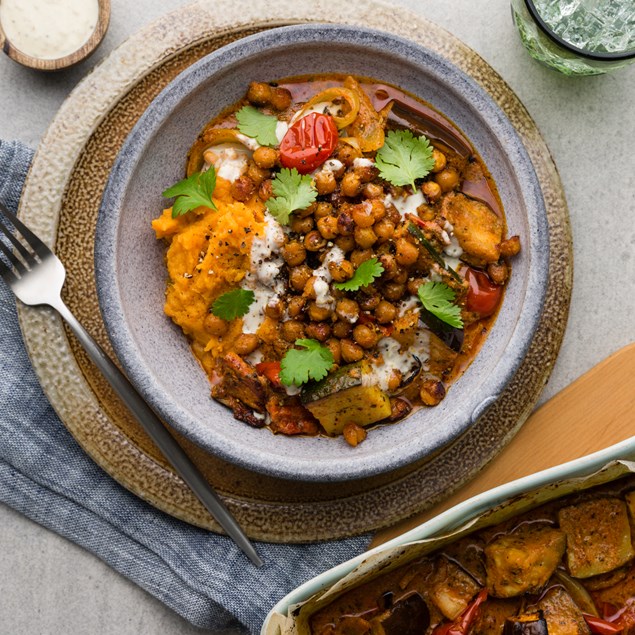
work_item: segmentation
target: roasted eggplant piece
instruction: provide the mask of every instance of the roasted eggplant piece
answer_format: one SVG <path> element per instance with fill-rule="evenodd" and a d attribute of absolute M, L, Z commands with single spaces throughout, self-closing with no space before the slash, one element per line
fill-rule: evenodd
<path fill-rule="evenodd" d="M 516 617 L 507 618 L 503 630 L 503 635 L 549 635 L 547 628 L 547 623 L 541 610 L 536 613 L 523 615 Z"/>
<path fill-rule="evenodd" d="M 460 352 L 464 339 L 464 330 L 452 326 L 444 322 L 422 307 L 420 308 L 420 321 L 424 324 L 449 348 L 456 353 Z"/>
<path fill-rule="evenodd" d="M 372 635 L 419 635 L 426 632 L 430 624 L 430 613 L 427 605 L 423 598 L 418 593 L 414 592 L 402 598 L 391 606 L 388 610 L 371 620 L 372 630 Z"/>

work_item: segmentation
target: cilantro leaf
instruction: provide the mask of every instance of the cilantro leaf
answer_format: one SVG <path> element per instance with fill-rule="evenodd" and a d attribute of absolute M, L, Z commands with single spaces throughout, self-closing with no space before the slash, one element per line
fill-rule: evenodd
<path fill-rule="evenodd" d="M 275 146 L 279 144 L 276 132 L 276 128 L 279 120 L 274 116 L 265 114 L 258 110 L 252 106 L 245 106 L 236 113 L 236 117 L 238 122 L 238 130 L 245 135 L 256 139 L 258 143 L 264 146 Z"/>
<path fill-rule="evenodd" d="M 212 305 L 211 312 L 216 316 L 228 321 L 244 315 L 249 312 L 249 307 L 255 300 L 255 295 L 253 291 L 239 288 L 223 294 L 216 299 Z"/>
<path fill-rule="evenodd" d="M 272 182 L 272 188 L 274 196 L 266 201 L 266 207 L 275 218 L 282 224 L 288 224 L 290 215 L 293 211 L 306 209 L 316 200 L 317 194 L 310 175 L 300 175 L 296 168 L 288 169 L 283 167 Z"/>
<path fill-rule="evenodd" d="M 281 361 L 280 379 L 283 384 L 288 386 L 292 384 L 298 386 L 311 380 L 319 381 L 327 375 L 334 363 L 333 355 L 329 348 L 320 344 L 316 339 L 299 339 L 294 342 L 300 349 L 295 348 L 287 351 Z"/>
<path fill-rule="evenodd" d="M 337 290 L 352 291 L 356 291 L 360 288 L 370 284 L 384 272 L 384 266 L 374 257 L 361 263 L 356 270 L 352 278 L 345 282 L 337 283 L 333 285 Z"/>
<path fill-rule="evenodd" d="M 386 136 L 384 144 L 377 152 L 375 159 L 375 164 L 379 171 L 380 176 L 394 185 L 401 186 L 410 184 L 415 191 L 415 180 L 425 177 L 434 167 L 433 148 L 426 136 L 415 137 L 409 130 L 390 130 Z"/>
<path fill-rule="evenodd" d="M 456 328 L 463 328 L 463 322 L 461 318 L 461 311 L 460 306 L 453 304 L 455 297 L 455 293 L 447 284 L 440 282 L 433 282 L 429 281 L 419 287 L 418 291 L 418 295 L 423 307 L 439 319 L 444 322 Z"/>
<path fill-rule="evenodd" d="M 172 209 L 172 217 L 175 218 L 201 206 L 207 207 L 216 210 L 216 206 L 212 200 L 212 196 L 215 188 L 216 180 L 216 175 L 214 167 L 210 166 L 206 172 L 201 172 L 195 173 L 172 186 L 164 191 L 162 195 L 167 198 L 176 197 Z"/>

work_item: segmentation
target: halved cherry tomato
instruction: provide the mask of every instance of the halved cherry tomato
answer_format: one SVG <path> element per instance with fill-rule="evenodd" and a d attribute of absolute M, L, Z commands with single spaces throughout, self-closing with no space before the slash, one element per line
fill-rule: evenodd
<path fill-rule="evenodd" d="M 624 630 L 624 626 L 610 622 L 601 618 L 584 613 L 583 616 L 592 633 L 599 635 L 616 635 Z"/>
<path fill-rule="evenodd" d="M 502 295 L 502 287 L 494 284 L 484 272 L 478 271 L 467 267 L 466 278 L 469 284 L 469 288 L 466 301 L 466 307 L 468 311 L 472 311 L 477 313 L 484 317 L 488 316 L 494 313 Z"/>
<path fill-rule="evenodd" d="M 272 361 L 268 362 L 257 363 L 255 367 L 258 373 L 265 376 L 275 388 L 282 388 L 282 384 L 280 378 L 281 365 L 279 361 Z"/>
<path fill-rule="evenodd" d="M 467 635 L 470 627 L 478 615 L 480 605 L 487 599 L 488 593 L 486 589 L 482 589 L 473 601 L 466 608 L 453 622 L 446 623 L 436 627 L 431 635 Z"/>
<path fill-rule="evenodd" d="M 283 138 L 280 145 L 280 161 L 283 167 L 290 168 L 296 168 L 300 174 L 308 174 L 324 163 L 333 152 L 338 142 L 338 131 L 332 116 L 314 112 L 302 117 L 291 126 Z"/>

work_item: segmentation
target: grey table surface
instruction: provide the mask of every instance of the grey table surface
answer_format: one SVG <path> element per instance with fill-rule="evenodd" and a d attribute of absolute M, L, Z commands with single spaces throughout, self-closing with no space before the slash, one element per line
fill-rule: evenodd
<path fill-rule="evenodd" d="M 512 24 L 508 0 L 400 0 L 403 5 L 442 26 L 473 48 L 502 75 L 522 100 L 542 131 L 558 166 L 569 202 L 574 240 L 575 276 L 571 313 L 564 343 L 552 376 L 541 398 L 542 403 L 604 358 L 635 339 L 635 160 L 633 150 L 635 139 L 635 65 L 608 76 L 569 79 L 540 66 L 525 54 Z M 160 633 L 184 634 L 201 632 L 90 554 L 0 504 L 0 634 L 21 635 L 43 633 L 142 635 Z M 0 55 L 0 138 L 21 140 L 35 147 L 63 100 L 75 84 L 98 62 L 133 32 L 160 15 L 186 2 L 177 0 L 113 0 L 110 30 L 95 56 L 71 70 L 53 75 L 35 74 Z"/>

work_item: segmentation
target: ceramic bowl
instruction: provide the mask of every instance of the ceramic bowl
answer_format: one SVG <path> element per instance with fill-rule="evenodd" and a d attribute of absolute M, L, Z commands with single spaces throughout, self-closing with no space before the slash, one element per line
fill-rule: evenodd
<path fill-rule="evenodd" d="M 520 365 L 538 324 L 546 290 L 549 240 L 545 209 L 534 167 L 510 122 L 483 89 L 445 59 L 404 39 L 381 32 L 347 26 L 310 24 L 275 29 L 239 40 L 207 56 L 179 75 L 151 104 L 122 147 L 105 190 L 97 227 L 95 261 L 100 306 L 112 344 L 127 374 L 156 412 L 180 433 L 213 454 L 257 472 L 296 480 L 333 481 L 362 478 L 400 468 L 435 452 L 459 436 L 497 399 Z M 211 399 L 208 379 L 191 353 L 184 335 L 163 313 L 166 273 L 164 263 L 165 244 L 156 240 L 149 224 L 166 206 L 160 192 L 182 178 L 186 154 L 206 122 L 243 96 L 250 81 L 263 81 L 323 72 L 349 73 L 391 83 L 425 99 L 459 126 L 485 161 L 496 182 L 506 212 L 509 235 L 520 234 L 522 246 L 497 321 L 478 356 L 438 407 L 420 410 L 397 425 L 375 428 L 362 445 L 352 450 L 341 438 L 273 436 L 267 429 L 254 429 L 234 419 L 230 411 Z"/>

